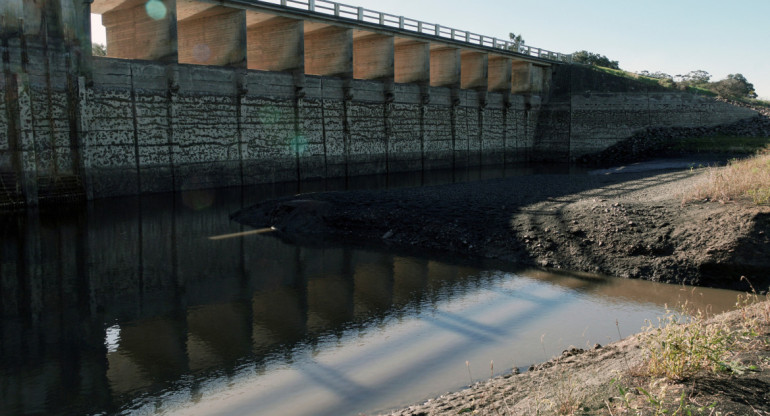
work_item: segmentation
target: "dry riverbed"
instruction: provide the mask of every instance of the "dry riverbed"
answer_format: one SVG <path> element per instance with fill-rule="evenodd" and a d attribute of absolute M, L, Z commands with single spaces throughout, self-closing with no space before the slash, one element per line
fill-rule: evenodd
<path fill-rule="evenodd" d="M 699 169 L 671 169 L 671 160 L 597 171 L 589 175 L 530 175 L 471 183 L 382 191 L 325 192 L 267 201 L 233 215 L 236 220 L 258 228 L 274 227 L 278 236 L 304 245 L 339 240 L 498 259 L 519 264 L 677 283 L 748 290 L 750 281 L 760 294 L 770 287 L 770 208 L 739 202 L 724 204 L 704 201 L 682 204 L 684 194 L 704 178 Z M 642 387 L 656 399 L 666 398 L 674 410 L 680 397 L 687 397 L 688 407 L 703 403 L 704 414 L 770 414 L 770 327 L 766 321 L 758 327 L 759 346 L 733 357 L 753 370 L 712 375 L 678 383 L 653 381 L 640 369 L 644 356 L 640 335 L 588 351 L 568 350 L 564 355 L 522 374 L 500 377 L 395 413 L 399 415 L 501 414 L 656 414 L 651 399 L 635 387 Z M 749 312 L 736 312 L 715 318 L 731 325 L 751 314 L 770 313 L 767 301 Z"/>
<path fill-rule="evenodd" d="M 315 193 L 267 201 L 235 214 L 233 219 L 258 228 L 275 227 L 279 236 L 301 244 L 338 240 L 455 253 L 467 256 L 500 259 L 522 265 L 595 273 L 621 277 L 736 289 L 749 289 L 740 276 L 746 276 L 759 291 L 768 290 L 770 278 L 770 208 L 737 202 L 725 204 L 699 201 L 682 205 L 683 195 L 704 177 L 699 169 L 655 170 L 673 164 L 669 161 L 594 172 L 589 175 L 529 175 L 487 181 L 382 191 L 360 191 Z"/>

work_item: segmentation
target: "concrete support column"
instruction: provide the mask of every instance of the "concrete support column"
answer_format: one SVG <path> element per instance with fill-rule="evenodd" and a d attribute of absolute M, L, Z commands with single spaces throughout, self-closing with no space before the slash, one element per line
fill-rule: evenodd
<path fill-rule="evenodd" d="M 107 33 L 107 56 L 126 59 L 140 59 L 171 62 L 177 62 L 177 47 L 176 0 L 157 0 L 143 1 L 129 0 L 119 6 L 102 14 L 102 21 Z M 100 9 L 94 9 L 94 13 L 99 13 Z"/>
<path fill-rule="evenodd" d="M 400 83 L 429 83 L 431 72 L 430 57 L 430 44 L 427 42 L 413 41 L 405 39 L 395 40 L 394 51 L 394 74 L 395 82 Z"/>
<path fill-rule="evenodd" d="M 179 62 L 192 64 L 225 66 L 245 68 L 247 63 L 246 54 L 247 37 L 246 32 L 246 11 L 218 6 L 193 15 L 178 22 L 179 40 Z"/>
<path fill-rule="evenodd" d="M 511 85 L 512 83 L 511 91 L 513 94 L 530 93 L 532 90 L 532 64 L 528 62 L 518 61 L 514 61 L 512 64 L 512 74 Z"/>
<path fill-rule="evenodd" d="M 394 76 L 394 38 L 391 36 L 375 34 L 372 33 L 354 37 L 353 46 L 353 77 L 357 79 L 382 80 L 393 80 Z"/>
<path fill-rule="evenodd" d="M 500 91 L 507 92 L 511 91 L 512 67 L 512 59 L 506 57 L 491 55 L 488 60 L 488 91 Z"/>
<path fill-rule="evenodd" d="M 488 76 L 488 56 L 486 53 L 470 51 L 463 51 L 461 54 L 461 88 L 466 89 L 472 89 L 487 90 Z"/>
<path fill-rule="evenodd" d="M 460 49 L 449 47 L 437 47 L 431 49 L 430 58 L 430 85 L 436 87 L 459 87 L 461 82 L 461 58 Z"/>
<path fill-rule="evenodd" d="M 259 21 L 263 14 L 252 12 L 247 12 L 247 27 L 248 69 L 252 69 L 268 71 L 296 71 L 304 73 L 304 23 L 300 20 L 281 17 L 274 17 Z"/>
<path fill-rule="evenodd" d="M 331 76 L 349 78 L 353 77 L 353 46 L 352 29 L 329 26 L 310 32 L 305 31 L 305 72 L 310 75 Z"/>

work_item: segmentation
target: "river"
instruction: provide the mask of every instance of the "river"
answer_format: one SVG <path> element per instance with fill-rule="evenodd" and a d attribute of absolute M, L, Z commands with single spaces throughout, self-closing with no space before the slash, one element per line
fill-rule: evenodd
<path fill-rule="evenodd" d="M 518 170 L 499 169 L 281 185 L 98 200 L 72 208 L 59 207 L 0 218 L 0 415 L 63 414 L 165 414 L 342 415 L 376 414 L 438 395 L 486 378 L 546 360 L 570 346 L 585 347 L 607 343 L 635 332 L 683 299 L 718 312 L 731 308 L 737 292 L 692 288 L 571 273 L 521 269 L 511 265 L 418 252 L 337 245 L 296 245 L 230 221 L 229 214 L 266 198 L 322 190 L 411 186 L 526 174 L 540 169 L 532 167 Z"/>

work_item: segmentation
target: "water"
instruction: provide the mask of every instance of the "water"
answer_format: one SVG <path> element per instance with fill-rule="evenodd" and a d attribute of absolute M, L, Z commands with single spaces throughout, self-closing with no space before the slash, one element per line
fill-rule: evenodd
<path fill-rule="evenodd" d="M 571 345 L 584 347 L 617 339 L 618 326 L 624 336 L 636 331 L 671 305 L 686 298 L 719 312 L 734 304 L 736 293 L 582 275 L 549 273 L 479 262 L 342 246 L 295 246 L 265 234 L 232 235 L 251 230 L 229 220 L 229 214 L 264 198 L 303 191 L 328 189 L 339 185 L 324 183 L 265 187 L 246 191 L 222 190 L 96 201 L 70 213 L 0 217 L 0 414 L 193 414 L 320 415 L 371 414 L 420 401 L 490 376 L 492 361 L 495 375 L 543 361 Z M 365 183 L 346 186 L 383 187 L 459 180 L 455 174 L 442 177 L 367 178 Z"/>

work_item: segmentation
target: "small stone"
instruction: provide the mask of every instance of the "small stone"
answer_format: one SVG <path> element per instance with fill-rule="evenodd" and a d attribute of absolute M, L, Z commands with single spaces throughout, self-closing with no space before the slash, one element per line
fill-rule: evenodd
<path fill-rule="evenodd" d="M 387 231 L 382 237 L 383 239 L 387 239 L 391 238 L 394 234 L 392 230 Z"/>

